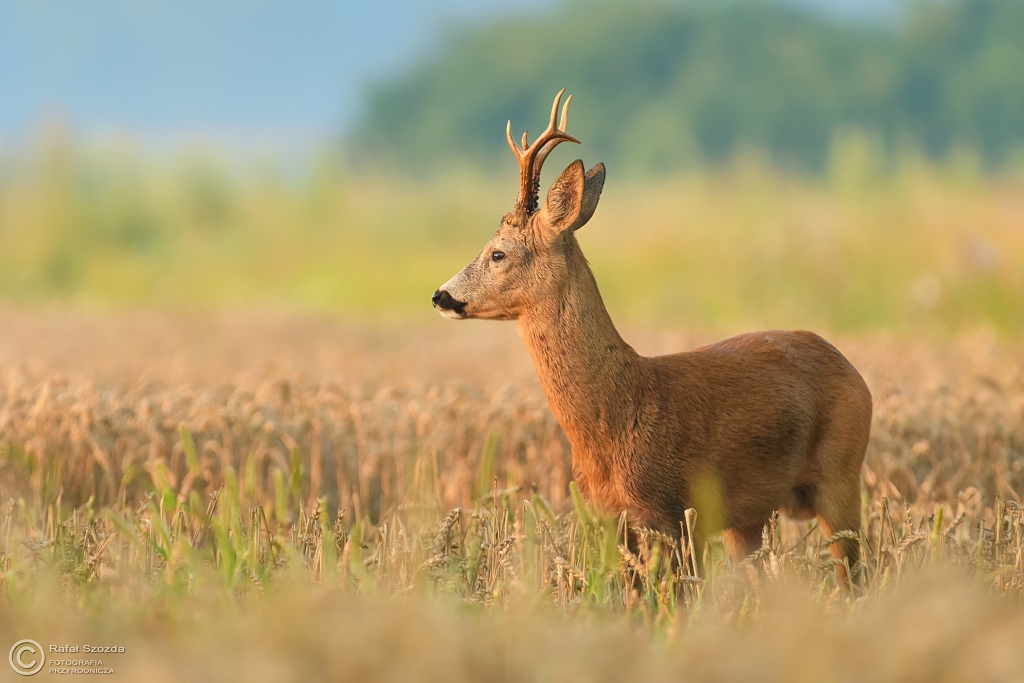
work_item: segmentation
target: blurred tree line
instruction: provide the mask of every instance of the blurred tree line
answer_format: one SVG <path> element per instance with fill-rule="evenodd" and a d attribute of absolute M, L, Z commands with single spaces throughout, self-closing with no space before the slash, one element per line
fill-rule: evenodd
<path fill-rule="evenodd" d="M 350 148 L 356 162 L 416 173 L 441 165 L 507 162 L 503 128 L 510 117 L 517 136 L 526 127 L 535 136 L 544 127 L 553 94 L 564 85 L 575 96 L 569 130 L 588 146 L 588 159 L 601 159 L 633 172 L 658 173 L 693 164 L 724 162 L 749 149 L 769 157 L 773 163 L 805 173 L 825 170 L 837 142 L 850 130 L 866 136 L 890 159 L 909 153 L 940 160 L 965 151 L 977 155 L 988 169 L 1018 164 L 1024 156 L 1024 3 L 1020 0 L 922 0 L 907 5 L 898 19 L 887 23 L 846 22 L 774 2 L 651 0 L 635 3 L 569 1 L 550 14 L 507 19 L 484 25 L 450 27 L 441 51 L 371 92 L 366 114 L 351 136 Z"/>

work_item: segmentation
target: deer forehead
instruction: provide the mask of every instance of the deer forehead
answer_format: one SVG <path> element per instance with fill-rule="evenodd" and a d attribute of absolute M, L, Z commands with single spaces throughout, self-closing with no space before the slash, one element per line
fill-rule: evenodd
<path fill-rule="evenodd" d="M 513 244 L 521 248 L 530 254 L 537 255 L 551 254 L 557 251 L 558 241 L 544 238 L 543 217 L 538 212 L 528 216 L 506 214 L 497 230 L 488 243 L 491 247 L 495 247 L 499 242 L 506 245 Z"/>

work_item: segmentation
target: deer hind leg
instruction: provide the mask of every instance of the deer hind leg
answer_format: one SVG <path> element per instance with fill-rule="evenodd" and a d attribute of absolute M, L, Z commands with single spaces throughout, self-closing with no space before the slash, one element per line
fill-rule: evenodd
<path fill-rule="evenodd" d="M 851 531 L 858 534 L 860 525 L 860 502 L 859 479 L 854 486 L 847 486 L 840 490 L 822 490 L 818 498 L 817 505 L 818 517 L 821 530 L 827 539 L 840 531 Z M 846 561 L 845 565 L 837 566 L 837 577 L 841 586 L 848 587 L 846 566 L 850 567 L 855 582 L 859 584 L 862 579 L 858 566 L 860 547 L 858 538 L 840 539 L 830 545 L 830 552 L 835 560 Z"/>
<path fill-rule="evenodd" d="M 861 470 L 869 437 L 871 413 L 869 397 L 860 410 L 841 415 L 827 435 L 818 444 L 816 455 L 820 474 L 814 499 L 814 506 L 822 532 L 828 538 L 841 531 L 852 531 L 855 538 L 839 539 L 830 545 L 831 554 L 836 560 L 845 561 L 845 565 L 837 567 L 837 577 L 841 586 L 845 588 L 849 586 L 847 566 L 853 575 L 853 581 L 859 585 L 865 580 L 859 564 L 860 547 L 859 534 L 861 519 Z"/>

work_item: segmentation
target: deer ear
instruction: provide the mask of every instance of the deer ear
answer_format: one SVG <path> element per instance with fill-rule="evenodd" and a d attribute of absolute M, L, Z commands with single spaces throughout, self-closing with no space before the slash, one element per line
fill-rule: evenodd
<path fill-rule="evenodd" d="M 570 230 L 577 230 L 589 221 L 597 208 L 605 179 L 605 167 L 603 163 L 598 163 L 586 173 L 584 180 L 584 188 L 580 211 Z"/>
<path fill-rule="evenodd" d="M 582 160 L 576 160 L 565 169 L 549 190 L 541 217 L 543 225 L 554 235 L 580 228 L 592 217 L 598 203 L 605 176 L 605 167 L 600 163 L 585 174 Z"/>
<path fill-rule="evenodd" d="M 550 232 L 553 236 L 561 233 L 570 228 L 580 213 L 584 193 L 585 183 L 584 167 L 581 160 L 575 160 L 560 175 L 549 190 L 540 217 L 545 230 Z"/>

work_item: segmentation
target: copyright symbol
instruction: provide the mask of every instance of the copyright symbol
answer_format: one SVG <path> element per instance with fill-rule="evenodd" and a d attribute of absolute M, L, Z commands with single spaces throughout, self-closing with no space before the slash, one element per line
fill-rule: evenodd
<path fill-rule="evenodd" d="M 45 664 L 45 656 L 42 646 L 36 641 L 29 639 L 24 639 L 16 642 L 12 647 L 9 654 L 9 662 L 13 670 L 20 675 L 29 676 L 38 673 Z"/>

